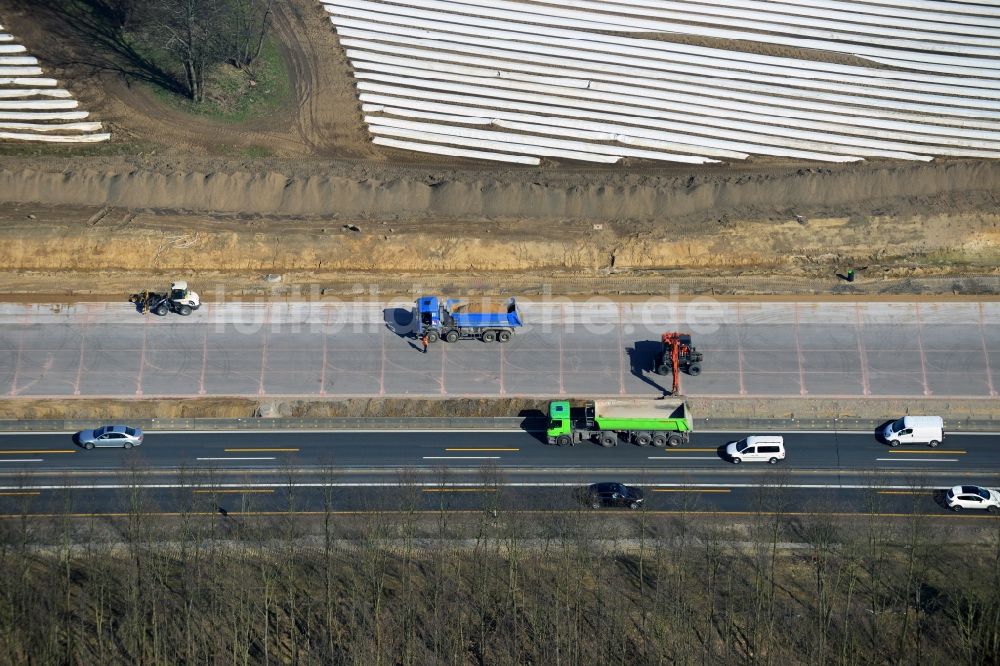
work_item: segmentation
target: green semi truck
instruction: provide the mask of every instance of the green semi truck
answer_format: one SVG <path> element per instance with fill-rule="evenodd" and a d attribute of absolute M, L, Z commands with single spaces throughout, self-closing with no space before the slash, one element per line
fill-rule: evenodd
<path fill-rule="evenodd" d="M 643 446 L 652 445 L 657 447 L 676 446 L 688 442 L 693 428 L 693 421 L 685 401 L 666 399 L 614 399 L 588 401 L 581 410 L 571 410 L 570 401 L 554 401 L 549 404 L 548 443 L 561 446 L 572 445 L 582 441 L 592 441 L 607 447 L 616 446 L 621 440 Z"/>

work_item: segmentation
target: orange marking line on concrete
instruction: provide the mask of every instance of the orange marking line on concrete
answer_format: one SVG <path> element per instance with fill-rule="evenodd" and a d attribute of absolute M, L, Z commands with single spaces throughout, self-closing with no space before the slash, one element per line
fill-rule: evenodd
<path fill-rule="evenodd" d="M 39 491 L 34 491 L 30 492 L 0 492 L 0 496 L 37 496 L 41 494 Z"/>
<path fill-rule="evenodd" d="M 421 492 L 497 492 L 497 489 L 493 488 L 423 488 Z"/>
<path fill-rule="evenodd" d="M 199 489 L 192 491 L 196 494 L 213 494 L 217 493 L 222 494 L 238 494 L 261 493 L 273 493 L 273 489 Z"/>
<path fill-rule="evenodd" d="M 654 488 L 651 492 L 686 492 L 709 493 L 730 493 L 731 489 L 715 489 L 693 488 L 675 488 L 670 489 Z"/>

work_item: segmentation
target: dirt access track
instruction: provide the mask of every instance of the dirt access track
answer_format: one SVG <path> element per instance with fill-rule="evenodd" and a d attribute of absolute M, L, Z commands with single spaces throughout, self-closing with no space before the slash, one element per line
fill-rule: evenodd
<path fill-rule="evenodd" d="M 863 282 L 937 276 L 1000 276 L 1000 163 L 980 160 L 950 160 L 921 163 L 877 161 L 835 166 L 764 160 L 709 166 L 655 166 L 641 162 L 598 168 L 548 161 L 540 167 L 522 168 L 415 155 L 373 146 L 365 130 L 347 61 L 323 9 L 315 0 L 280 2 L 274 23 L 293 85 L 293 99 L 269 117 L 235 125 L 188 115 L 165 104 L 131 72 L 54 8 L 61 3 L 0 0 L 2 22 L 113 132 L 112 145 L 82 153 L 79 149 L 0 147 L 0 260 L 8 292 L 66 292 L 70 282 L 97 293 L 147 287 L 141 281 L 182 272 L 190 279 L 226 284 L 259 282 L 263 273 L 284 273 L 285 283 L 395 278 L 462 285 L 508 275 L 522 281 L 586 275 L 596 282 L 609 273 L 717 278 L 727 284 L 738 275 L 835 283 L 834 272 L 857 266 Z"/>

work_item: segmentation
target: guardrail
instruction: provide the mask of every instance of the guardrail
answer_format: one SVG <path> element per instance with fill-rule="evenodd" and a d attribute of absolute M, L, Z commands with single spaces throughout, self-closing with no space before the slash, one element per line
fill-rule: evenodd
<path fill-rule="evenodd" d="M 547 418 L 540 416 L 517 417 L 357 417 L 305 418 L 241 418 L 227 419 L 205 418 L 118 419 L 147 431 L 294 430 L 520 430 L 536 432 L 545 430 Z M 811 430 L 830 431 L 873 431 L 889 420 L 845 417 L 799 419 L 735 418 L 705 418 L 695 419 L 695 431 L 713 430 L 742 432 Z M 48 420 L 0 420 L 0 432 L 22 431 L 41 432 L 73 432 L 112 422 L 116 419 L 52 419 Z M 1000 432 L 1000 413 L 997 418 L 949 418 L 945 420 L 946 432 Z"/>

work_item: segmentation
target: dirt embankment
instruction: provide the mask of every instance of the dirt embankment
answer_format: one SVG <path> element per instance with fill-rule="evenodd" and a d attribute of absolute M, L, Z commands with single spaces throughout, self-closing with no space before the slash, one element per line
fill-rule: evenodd
<path fill-rule="evenodd" d="M 1000 162 L 962 161 L 927 164 L 859 164 L 830 168 L 764 167 L 754 166 L 699 169 L 696 173 L 666 169 L 591 171 L 549 171 L 533 169 L 475 169 L 452 171 L 431 167 L 396 167 L 372 162 L 296 163 L 272 160 L 243 165 L 218 161 L 90 159 L 44 161 L 8 158 L 0 172 L 0 201 L 233 213 L 273 216 L 335 216 L 357 218 L 507 218 L 652 221 L 665 224 L 692 219 L 727 221 L 790 214 L 830 217 L 879 214 L 907 215 L 952 212 L 995 211 L 1000 197 Z"/>
<path fill-rule="evenodd" d="M 29 398 L 0 400 L 0 420 L 161 419 L 232 418 L 292 418 L 315 419 L 342 417 L 390 417 L 409 418 L 432 417 L 541 417 L 546 413 L 548 399 L 366 399 L 257 401 L 243 398 L 214 397 L 171 400 L 33 400 Z M 840 419 L 852 419 L 876 421 L 908 414 L 939 413 L 947 415 L 950 429 L 959 429 L 965 421 L 995 421 L 999 419 L 994 400 L 883 399 L 877 398 L 837 399 L 813 398 L 790 399 L 746 398 L 693 398 L 687 399 L 698 428 L 703 418 L 720 419 L 725 421 L 759 419 L 818 421 Z"/>
<path fill-rule="evenodd" d="M 11 205 L 0 211 L 0 265 L 10 272 L 5 291 L 23 291 L 25 282 L 46 273 L 54 294 L 72 287 L 109 294 L 123 288 L 138 288 L 152 275 L 182 275 L 198 282 L 203 292 L 215 285 L 228 289 L 259 281 L 264 273 L 284 274 L 283 284 L 322 284 L 349 276 L 362 282 L 389 277 L 419 282 L 448 274 L 459 282 L 486 275 L 494 278 L 533 275 L 542 281 L 566 273 L 597 278 L 612 270 L 619 276 L 645 270 L 666 270 L 705 277 L 747 272 L 786 277 L 833 279 L 833 273 L 846 266 L 867 267 L 864 278 L 906 278 L 923 275 L 996 274 L 1000 250 L 1000 213 L 909 215 L 905 216 L 742 219 L 732 223 L 667 221 L 661 223 L 619 220 L 597 223 L 576 219 L 389 220 L 346 218 L 267 218 L 248 216 L 161 213 L 114 208 L 25 205 Z M 75 273 L 75 284 L 68 284 L 67 273 Z"/>

